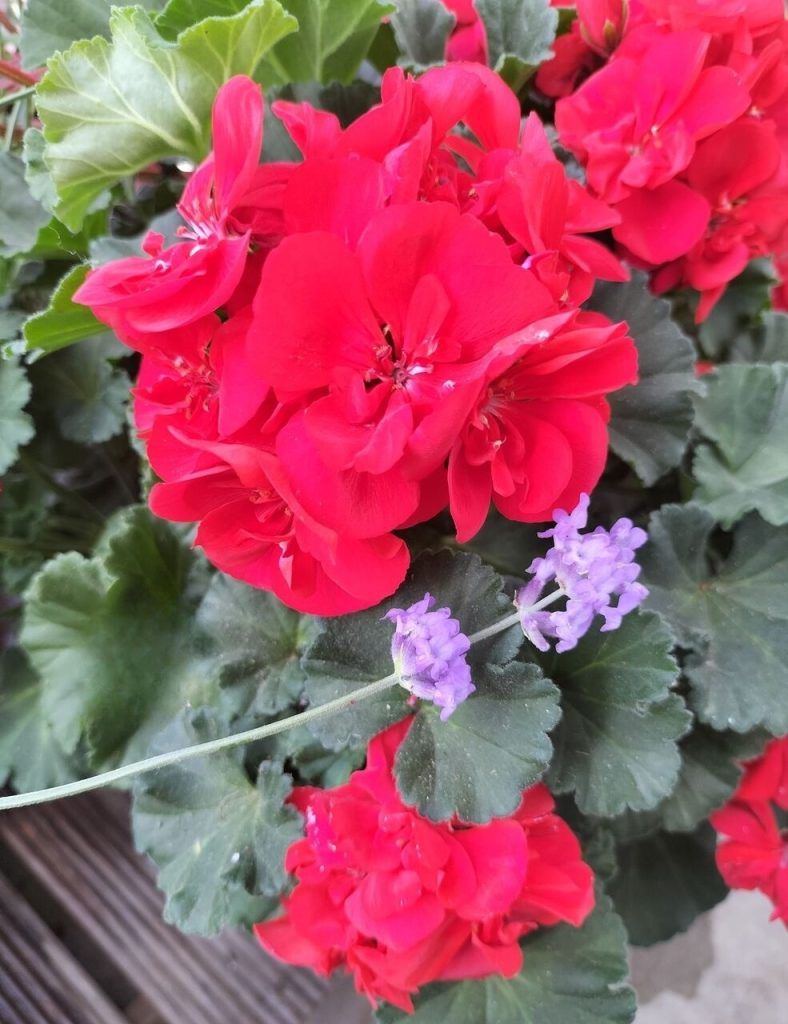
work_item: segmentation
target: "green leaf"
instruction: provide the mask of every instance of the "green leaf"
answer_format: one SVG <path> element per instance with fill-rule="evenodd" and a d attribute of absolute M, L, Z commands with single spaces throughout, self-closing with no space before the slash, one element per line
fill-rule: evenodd
<path fill-rule="evenodd" d="M 396 758 L 397 785 L 406 804 L 416 805 L 422 814 L 434 820 L 447 820 L 456 816 L 467 822 L 484 822 L 514 813 L 521 800 L 523 790 L 537 782 L 548 765 L 553 748 L 547 735 L 560 718 L 557 689 L 541 675 L 536 666 L 513 662 L 506 666 L 484 666 L 473 672 L 477 692 L 460 706 L 446 722 L 441 721 L 435 708 L 421 707 Z"/>
<path fill-rule="evenodd" d="M 762 343 L 758 358 L 758 362 L 788 362 L 788 315 L 784 312 L 773 311 L 763 315 L 763 330 Z"/>
<path fill-rule="evenodd" d="M 635 1014 L 635 995 L 627 983 L 628 969 L 625 930 L 606 898 L 601 897 L 595 910 L 580 930 L 566 925 L 540 929 L 522 943 L 524 962 L 521 973 L 509 980 L 496 976 L 483 980 L 434 984 L 424 989 L 416 1000 L 415 1014 L 408 1015 L 388 1006 L 377 1013 L 380 1024 L 498 1024 L 630 1024 Z"/>
<path fill-rule="evenodd" d="M 79 777 L 75 762 L 67 756 L 55 739 L 42 707 L 40 680 L 36 676 L 23 652 L 18 648 L 8 648 L 0 654 L 0 787 L 11 779 L 19 792 L 31 791 L 70 782 Z"/>
<path fill-rule="evenodd" d="M 770 366 L 735 364 L 721 367 L 707 377 L 708 389 L 705 397 L 697 400 L 697 427 L 711 443 L 700 446 L 695 456 L 693 474 L 699 485 L 694 497 L 724 525 L 729 526 L 754 509 L 772 525 L 788 524 L 788 364 L 779 363 Z"/>
<path fill-rule="evenodd" d="M 665 830 L 671 832 L 690 832 L 731 798 L 742 774 L 741 762 L 758 755 L 765 745 L 765 738 L 761 732 L 743 735 L 731 732 L 718 732 L 700 725 L 681 742 L 682 764 L 677 784 L 670 796 L 658 808 Z"/>
<path fill-rule="evenodd" d="M 110 19 L 112 42 L 100 37 L 76 42 L 66 52 L 52 57 L 37 91 L 37 106 L 46 142 L 45 161 L 50 170 L 60 199 L 56 214 L 70 229 L 76 230 L 90 204 L 105 188 L 161 158 L 182 155 L 199 161 L 209 149 L 210 110 L 219 86 L 235 74 L 253 74 L 267 51 L 297 26 L 276 0 L 252 0 L 240 13 L 206 19 L 184 30 L 174 43 L 164 39 L 156 30 L 148 14 L 138 7 L 113 8 Z"/>
<path fill-rule="evenodd" d="M 109 38 L 111 0 L 65 0 L 27 0 L 21 19 L 21 34 L 19 44 L 24 69 L 32 70 L 42 66 L 53 53 L 67 49 L 75 41 L 99 35 Z M 137 0 L 139 5 L 153 11 L 162 5 L 163 0 Z"/>
<path fill-rule="evenodd" d="M 518 89 L 541 63 L 552 56 L 552 49 L 558 26 L 558 12 L 550 6 L 550 0 L 475 0 L 475 6 L 485 26 L 490 64 L 512 88 Z"/>
<path fill-rule="evenodd" d="M 444 61 L 447 41 L 456 23 L 456 16 L 439 0 L 397 0 L 396 9 L 390 19 L 397 45 L 407 65 L 414 68 L 421 69 Z"/>
<path fill-rule="evenodd" d="M 106 325 L 97 319 L 88 307 L 73 302 L 73 296 L 84 280 L 90 268 L 87 264 L 80 264 L 69 271 L 56 287 L 47 309 L 29 318 L 24 325 L 23 332 L 29 350 L 40 349 L 46 352 L 53 352 L 81 340 L 107 331 Z"/>
<path fill-rule="evenodd" d="M 618 846 L 618 871 L 608 886 L 608 891 L 626 926 L 630 941 L 636 946 L 647 946 L 666 940 L 688 928 L 698 915 L 712 908 L 726 897 L 728 890 L 717 870 L 714 856 L 716 837 L 708 824 L 693 834 L 656 833 Z"/>
<path fill-rule="evenodd" d="M 311 81 L 327 83 L 333 80 L 348 83 L 352 81 L 361 62 L 366 55 L 383 17 L 395 10 L 394 4 L 373 0 L 283 0 L 284 6 L 297 20 L 299 32 L 278 43 L 266 57 L 261 76 L 264 85 Z"/>
<path fill-rule="evenodd" d="M 727 351 L 728 362 L 760 363 L 771 363 L 788 362 L 788 314 L 772 311 L 762 315 L 759 321 L 740 333 Z"/>
<path fill-rule="evenodd" d="M 128 375 L 121 369 L 115 368 L 105 352 L 107 335 L 83 341 L 77 346 L 54 355 L 43 363 L 36 381 L 36 387 L 45 389 L 48 406 L 54 414 L 61 432 L 65 438 L 81 443 L 101 443 L 121 433 L 125 427 L 131 384 Z"/>
<path fill-rule="evenodd" d="M 243 752 L 236 749 L 183 762 L 141 777 L 135 782 L 132 820 L 136 847 L 151 858 L 159 869 L 158 884 L 166 895 L 165 918 L 183 931 L 212 936 L 227 926 L 250 925 L 262 919 L 271 908 L 271 900 L 287 883 L 283 857 L 289 845 L 303 835 L 299 812 L 284 803 L 291 790 L 291 782 L 278 765 L 268 762 L 261 764 L 256 785 L 249 781 L 243 766 Z M 224 735 L 211 712 L 202 710 L 180 715 L 161 737 L 162 750 L 179 749 Z"/>
<path fill-rule="evenodd" d="M 29 251 L 35 244 L 39 231 L 49 220 L 49 214 L 32 195 L 25 178 L 25 165 L 18 157 L 10 153 L 4 152 L 0 154 L 0 178 L 2 185 L 0 192 L 0 256 L 8 257 Z"/>
<path fill-rule="evenodd" d="M 720 300 L 716 303 L 709 316 L 696 328 L 703 355 L 716 362 L 726 361 L 734 351 L 750 344 L 752 331 L 756 331 L 763 315 L 771 306 L 771 290 L 776 282 L 772 265 L 766 259 L 757 259 L 750 262 L 745 271 L 729 284 Z"/>
<path fill-rule="evenodd" d="M 252 0 L 169 0 L 155 20 L 156 28 L 162 36 L 169 40 L 175 40 L 182 31 L 210 17 L 225 16 L 239 13 L 247 7 Z"/>
<path fill-rule="evenodd" d="M 640 381 L 636 385 L 627 387 L 611 395 L 610 443 L 613 450 L 634 469 L 645 485 L 651 485 L 672 468 L 679 464 L 686 448 L 693 419 L 693 394 L 703 390 L 694 373 L 695 354 L 693 345 L 671 318 L 671 304 L 650 294 L 645 274 L 634 273 L 630 283 L 603 283 L 597 286 L 590 307 L 614 321 L 627 321 L 638 351 Z"/>
<path fill-rule="evenodd" d="M 100 553 L 88 560 L 74 553 L 60 555 L 48 563 L 34 579 L 27 593 L 21 640 L 44 684 L 44 707 L 61 745 L 71 753 L 85 736 L 93 764 L 98 767 L 145 757 L 152 739 L 182 708 L 213 703 L 218 699 L 218 685 L 195 654 L 193 631 L 196 599 L 192 585 L 195 556 L 172 527 L 140 507 L 130 507 L 116 517 L 102 543 Z"/>
<path fill-rule="evenodd" d="M 109 21 L 110 7 L 106 0 L 70 0 L 66 6 L 62 0 L 28 0 L 21 19 L 21 34 L 19 43 L 23 67 L 30 70 L 41 67 L 54 52 L 67 49 L 76 40 L 109 35 Z"/>
<path fill-rule="evenodd" d="M 257 716 L 273 715 L 290 707 L 297 701 L 304 689 L 305 674 L 300 665 L 301 654 L 318 630 L 318 620 L 293 612 L 272 595 L 220 574 L 214 577 L 198 611 L 197 624 L 209 642 L 208 656 L 217 665 L 221 684 L 236 693 L 243 694 L 238 699 L 246 715 Z"/>
<path fill-rule="evenodd" d="M 52 495 L 44 482 L 24 470 L 24 466 L 17 466 L 3 473 L 0 501 L 0 591 L 21 596 L 34 573 L 39 569 L 48 556 L 41 550 L 46 548 L 47 519 L 53 503 Z"/>
<path fill-rule="evenodd" d="M 323 621 L 321 633 L 308 649 L 303 662 L 307 675 L 307 695 L 311 705 L 321 704 L 389 675 L 394 670 L 390 648 L 394 627 L 382 617 L 390 608 L 410 606 L 429 592 L 436 598 L 436 607 L 449 606 L 466 634 L 470 634 L 502 618 L 512 611 L 511 600 L 503 593 L 501 577 L 474 556 L 443 551 L 435 555 L 423 555 L 416 560 L 405 583 L 394 596 L 373 609 Z M 404 717 L 408 712 L 406 691 L 398 686 L 351 709 L 319 720 L 312 725 L 313 732 L 328 749 L 365 744 L 371 736 Z M 516 627 L 472 647 L 468 659 L 473 671 L 488 663 L 505 663 L 515 656 L 523 639 L 522 630 Z"/>
<path fill-rule="evenodd" d="M 560 687 L 563 717 L 554 737 L 555 755 L 549 774 L 550 787 L 559 793 L 574 792 L 576 802 L 582 813 L 611 818 L 627 809 L 650 810 L 673 790 L 681 764 L 677 743 L 688 729 L 690 718 L 681 699 L 670 691 L 678 671 L 672 652 L 674 636 L 658 616 L 650 613 L 631 613 L 616 632 L 590 632 L 574 650 L 558 655 L 554 653 L 538 656 L 546 674 Z"/>
<path fill-rule="evenodd" d="M 31 127 L 25 131 L 23 139 L 23 155 L 25 167 L 25 179 L 32 196 L 41 203 L 45 210 L 51 212 L 55 209 L 58 200 L 57 193 L 49 170 L 44 161 L 44 155 L 46 148 L 46 144 L 43 134 L 39 128 Z"/>
<path fill-rule="evenodd" d="M 35 434 L 33 421 L 29 415 L 23 411 L 30 398 L 31 388 L 23 367 L 15 361 L 0 359 L 0 473 L 5 472 L 16 460 L 19 448 L 28 443 Z"/>
<path fill-rule="evenodd" d="M 716 523 L 710 513 L 695 505 L 664 507 L 652 517 L 649 525 L 650 543 L 641 551 L 644 581 L 650 590 L 649 604 L 672 624 L 681 645 L 691 651 L 683 669 L 690 684 L 690 705 L 702 721 L 719 730 L 746 732 L 761 725 L 777 735 L 788 733 L 788 558 L 788 529 L 771 528 L 756 516 L 748 517 L 734 532 L 732 553 L 716 573 L 712 569 L 710 544 Z"/>
<path fill-rule="evenodd" d="M 523 640 L 518 625 L 492 638 L 473 645 L 468 656 L 476 691 L 446 722 L 441 722 L 436 708 L 428 702 L 418 702 L 412 727 L 398 755 L 397 773 L 402 796 L 427 816 L 442 821 L 456 814 L 468 821 L 487 821 L 493 816 L 513 813 L 524 789 L 542 775 L 552 751 L 547 733 L 558 721 L 557 691 L 535 666 L 511 662 Z M 382 617 L 390 607 L 407 607 L 430 591 L 439 607 L 448 606 L 468 635 L 503 618 L 513 607 L 501 588 L 501 579 L 475 556 L 444 553 L 419 557 L 402 589 L 384 604 L 370 611 L 326 621 L 322 632 L 308 650 L 304 660 L 309 701 L 313 706 L 351 692 L 361 686 L 392 673 L 391 642 L 394 627 Z M 329 750 L 362 745 L 374 734 L 408 714 L 407 691 L 394 687 L 375 698 L 365 700 L 349 710 L 318 720 L 311 728 Z"/>

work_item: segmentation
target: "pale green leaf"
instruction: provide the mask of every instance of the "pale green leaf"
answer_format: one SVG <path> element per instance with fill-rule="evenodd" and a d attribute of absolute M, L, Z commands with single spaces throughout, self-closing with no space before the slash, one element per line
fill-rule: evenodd
<path fill-rule="evenodd" d="M 31 194 L 30 188 L 25 180 L 25 165 L 16 155 L 3 152 L 0 156 L 0 180 L 3 184 L 0 188 L 0 256 L 11 256 L 27 252 L 34 247 L 40 229 L 48 222 L 49 216 L 40 203 Z"/>
<path fill-rule="evenodd" d="M 267 50 L 296 27 L 295 20 L 286 14 L 277 0 L 252 0 L 240 13 L 206 19 L 184 30 L 174 43 L 164 39 L 156 30 L 148 14 L 139 7 L 114 8 L 110 17 L 111 42 L 101 37 L 74 43 L 65 53 L 54 55 L 37 90 L 37 106 L 46 142 L 45 161 L 50 170 L 60 199 L 56 215 L 74 231 L 92 202 L 105 188 L 159 159 L 181 155 L 201 160 L 209 149 L 211 107 L 220 85 L 235 74 L 253 74 Z"/>
<path fill-rule="evenodd" d="M 558 26 L 558 13 L 550 4 L 550 0 L 476 0 L 475 6 L 484 24 L 486 31 L 489 63 L 515 89 L 519 88 L 542 62 L 550 58 Z"/>
<path fill-rule="evenodd" d="M 456 23 L 456 16 L 439 0 L 397 0 L 397 9 L 391 16 L 390 20 L 397 45 L 407 66 L 419 69 L 440 63 L 444 60 L 447 41 Z"/>
<path fill-rule="evenodd" d="M 27 0 L 22 14 L 19 46 L 21 51 L 23 67 L 32 70 L 42 66 L 53 53 L 67 49 L 75 41 L 96 36 L 109 37 L 111 0 Z M 138 5 L 154 11 L 162 5 L 164 0 L 138 0 Z"/>
<path fill-rule="evenodd" d="M 18 648 L 10 648 L 0 653 L 0 786 L 10 779 L 19 793 L 41 789 L 69 782 L 79 777 L 76 762 L 65 753 L 57 742 L 43 710 L 41 696 L 42 690 L 40 681 L 31 668 L 23 652 Z"/>
<path fill-rule="evenodd" d="M 81 340 L 106 332 L 106 325 L 97 319 L 88 307 L 74 302 L 72 297 L 84 281 L 90 267 L 86 264 L 79 264 L 69 271 L 56 287 L 47 309 L 29 318 L 24 324 L 23 331 L 28 350 L 40 349 L 46 352 L 53 352 Z"/>
<path fill-rule="evenodd" d="M 376 0 L 282 0 L 286 10 L 297 18 L 298 32 L 279 42 L 266 57 L 261 73 L 264 85 L 311 81 L 326 83 L 332 81 L 351 82 L 367 52 L 384 16 L 396 10 L 394 5 Z"/>
<path fill-rule="evenodd" d="M 85 737 L 95 767 L 145 757 L 152 739 L 184 708 L 212 703 L 218 699 L 218 683 L 195 654 L 194 618 L 197 595 L 192 593 L 192 570 L 196 557 L 176 531 L 141 507 L 131 507 L 118 514 L 98 554 L 89 560 L 74 553 L 57 556 L 35 576 L 27 593 L 21 640 L 42 680 L 44 706 L 60 744 L 71 753 Z"/>

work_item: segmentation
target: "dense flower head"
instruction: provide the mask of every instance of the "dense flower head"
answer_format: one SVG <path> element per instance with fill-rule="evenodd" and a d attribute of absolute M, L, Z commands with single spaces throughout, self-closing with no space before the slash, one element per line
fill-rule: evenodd
<path fill-rule="evenodd" d="M 465 656 L 470 648 L 470 640 L 461 630 L 459 621 L 452 617 L 449 607 L 431 610 L 436 602 L 428 592 L 422 600 L 405 609 L 392 609 L 384 616 L 396 626 L 392 641 L 392 656 L 400 683 L 418 698 L 430 701 L 441 708 L 441 719 L 446 720 L 461 703 L 475 691 Z"/>
<path fill-rule="evenodd" d="M 533 574 L 532 580 L 518 592 L 516 599 L 524 632 L 540 650 L 549 650 L 548 637 L 558 639 L 556 649 L 559 653 L 573 648 L 588 631 L 597 615 L 603 618 L 602 632 L 618 629 L 625 615 L 640 605 L 648 595 L 648 590 L 637 579 L 641 569 L 635 560 L 635 551 L 647 542 L 647 533 L 625 518 L 618 519 L 609 531 L 600 526 L 590 533 L 580 533 L 587 525 L 589 496 L 584 493 L 571 513 L 558 509 L 554 511 L 555 527 L 538 534 L 543 538 L 551 538 L 553 543 L 545 556 L 534 560 L 527 571 Z M 555 584 L 567 598 L 564 610 L 552 611 L 534 609 L 547 584 Z"/>
<path fill-rule="evenodd" d="M 770 742 L 761 756 L 746 764 L 744 775 L 734 796 L 726 806 L 712 816 L 711 822 L 722 838 L 717 850 L 717 865 L 727 885 L 736 889 L 760 890 L 774 903 L 773 920 L 780 920 L 788 927 L 788 833 L 783 812 L 788 811 L 788 736 Z"/>
<path fill-rule="evenodd" d="M 395 757 L 412 721 L 407 718 L 371 740 L 365 770 L 354 772 L 347 784 L 332 789 L 296 788 L 289 800 L 304 814 L 306 837 L 290 846 L 285 866 L 298 880 L 293 892 L 282 900 L 283 916 L 255 927 L 257 938 L 270 953 L 290 963 L 308 966 L 326 976 L 341 966 L 352 974 L 357 988 L 374 1003 L 381 998 L 409 1012 L 416 990 L 430 981 L 517 975 L 524 961 L 519 939 L 540 927 L 565 922 L 579 927 L 594 907 L 593 874 L 581 858 L 580 845 L 566 824 L 554 812 L 553 798 L 542 784 L 527 790 L 515 814 L 483 825 L 467 825 L 457 820 L 435 823 L 404 804 L 398 794 L 393 773 Z"/>
<path fill-rule="evenodd" d="M 653 271 L 657 291 L 689 286 L 701 293 L 696 318 L 704 320 L 727 286 L 751 259 L 771 255 L 780 260 L 788 230 L 788 37 L 783 0 L 633 0 L 627 5 L 588 0 L 577 4 L 577 18 L 570 33 L 558 39 L 555 58 L 541 67 L 536 82 L 547 95 L 558 98 L 555 121 L 561 140 L 583 164 L 591 193 L 611 207 L 621 219 L 612 228 L 620 253 L 639 266 Z"/>
<path fill-rule="evenodd" d="M 637 380 L 637 354 L 625 325 L 579 310 L 598 279 L 625 281 L 628 272 L 596 235 L 618 225 L 621 216 L 565 173 L 536 114 L 521 123 L 519 99 L 498 75 L 476 62 L 460 61 L 413 78 L 392 67 L 382 77 L 380 102 L 348 125 L 306 103 L 275 102 L 272 107 L 304 157 L 299 163 L 260 164 L 264 106 L 259 86 L 239 75 L 220 89 L 213 110 L 214 151 L 190 176 L 177 209 L 185 221 L 172 245 L 151 231 L 143 243 L 144 254 L 92 269 L 76 296 L 144 356 L 135 393 L 135 422 L 160 481 L 151 492 L 151 508 L 164 518 L 197 523 L 196 542 L 222 571 L 274 593 L 297 610 L 333 616 L 371 606 L 395 591 L 408 569 L 409 551 L 398 532 L 449 509 L 462 542 L 478 532 L 492 503 L 513 520 L 543 522 L 558 503 L 571 506 L 597 483 L 608 455 L 608 394 Z"/>

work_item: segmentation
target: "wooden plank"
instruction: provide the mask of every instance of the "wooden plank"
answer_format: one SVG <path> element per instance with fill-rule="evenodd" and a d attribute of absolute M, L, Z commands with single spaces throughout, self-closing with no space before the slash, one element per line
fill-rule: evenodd
<path fill-rule="evenodd" d="M 214 940 L 186 937 L 162 921 L 162 898 L 153 885 L 149 867 L 132 850 L 128 822 L 128 803 L 122 794 L 114 793 L 69 800 L 0 815 L 0 838 L 75 926 L 111 959 L 124 976 L 168 1024 L 223 1024 L 240 1019 L 247 1024 L 303 1024 L 322 997 L 327 984 L 307 972 L 291 969 L 268 958 L 250 936 L 233 930 Z"/>
<path fill-rule="evenodd" d="M 107 998 L 89 976 L 44 924 L 25 900 L 17 894 L 6 879 L 0 874 L 0 1021 L 4 1024 L 128 1024 L 127 1020 Z"/>

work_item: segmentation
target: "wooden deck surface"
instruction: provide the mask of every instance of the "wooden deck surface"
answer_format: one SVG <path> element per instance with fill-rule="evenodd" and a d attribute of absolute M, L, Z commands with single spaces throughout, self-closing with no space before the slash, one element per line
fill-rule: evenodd
<path fill-rule="evenodd" d="M 229 931 L 214 940 L 186 937 L 161 919 L 163 899 L 155 887 L 152 869 L 131 847 L 127 798 L 121 793 L 106 793 L 0 814 L 0 1024 L 310 1024 L 354 1024 L 356 999 L 305 971 L 289 969 L 269 958 L 250 936 L 240 931 Z"/>

